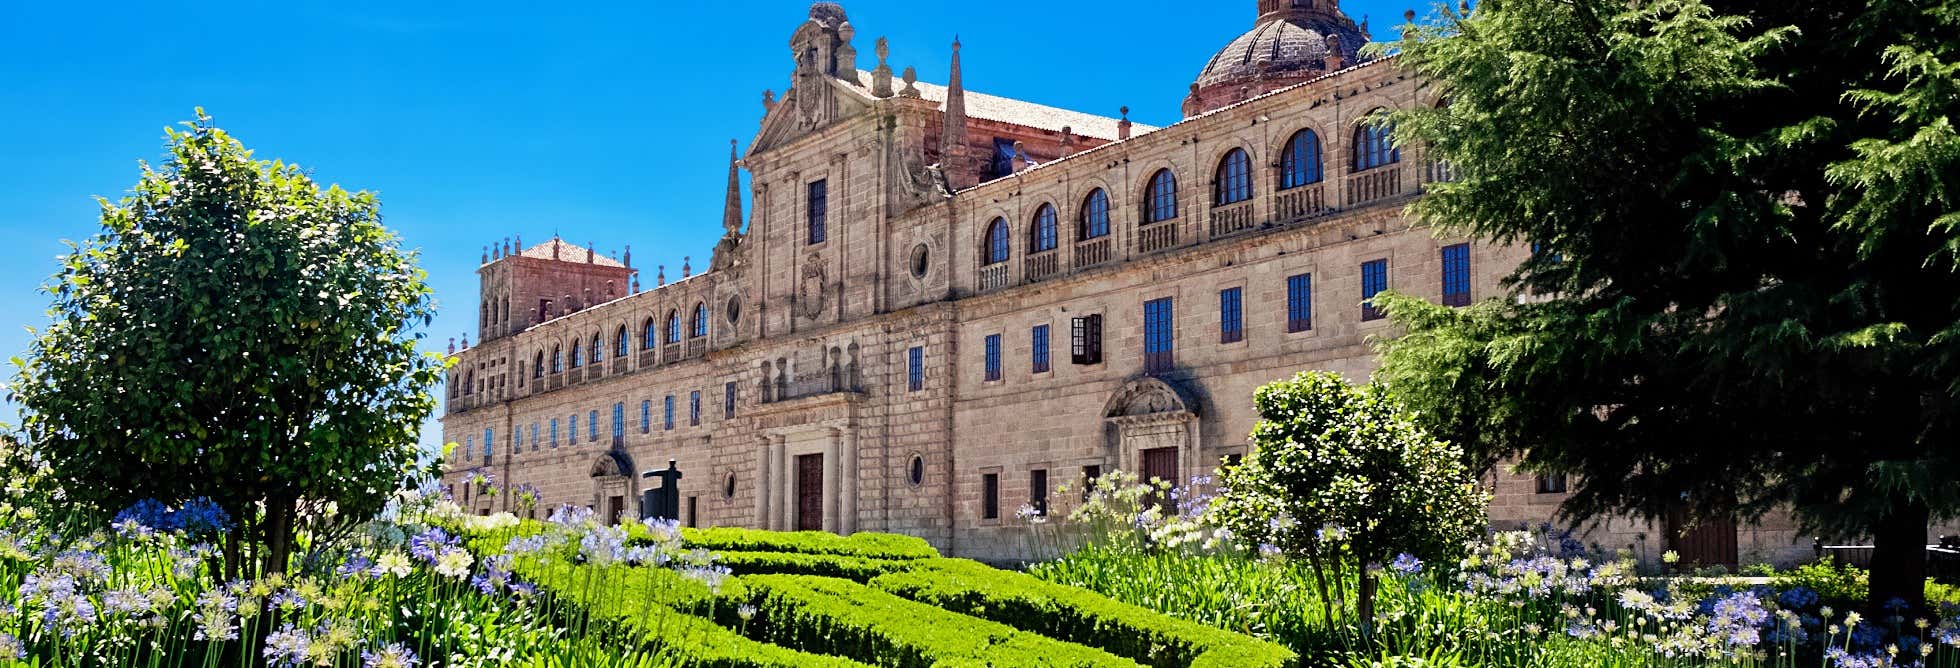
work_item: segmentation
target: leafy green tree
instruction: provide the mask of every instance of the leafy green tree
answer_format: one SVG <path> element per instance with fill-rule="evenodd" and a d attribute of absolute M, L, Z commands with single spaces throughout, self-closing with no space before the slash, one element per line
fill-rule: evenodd
<path fill-rule="evenodd" d="M 1490 499 L 1478 487 L 1458 448 L 1427 435 L 1379 383 L 1357 388 L 1335 373 L 1311 372 L 1260 387 L 1253 398 L 1261 419 L 1252 432 L 1253 451 L 1243 464 L 1223 472 L 1223 492 L 1211 508 L 1221 523 L 1246 541 L 1271 545 L 1287 556 L 1308 562 L 1329 619 L 1335 619 L 1336 603 L 1347 600 L 1348 567 L 1357 568 L 1356 612 L 1363 635 L 1371 634 L 1377 583 L 1374 571 L 1403 553 L 1433 563 L 1455 564 L 1464 554 L 1466 545 L 1488 526 L 1483 510 Z"/>
<path fill-rule="evenodd" d="M 1399 42 L 1401 66 L 1446 93 L 1447 105 L 1393 113 L 1400 139 L 1453 166 L 1458 176 L 1410 207 L 1422 222 L 1491 242 L 1534 245 L 1536 251 L 1510 278 L 1514 294 L 1460 311 L 1392 295 L 1378 299 L 1408 334 L 1383 343 L 1385 379 L 1434 432 L 1463 444 L 1479 464 L 1515 459 L 1524 470 L 1577 475 L 1580 485 L 1562 511 L 1575 520 L 1609 515 L 1755 518 L 1786 507 L 1820 536 L 1874 539 L 1873 604 L 1897 597 L 1921 605 L 1928 523 L 1960 514 L 1960 464 L 1954 434 L 1960 400 L 1960 152 L 1952 119 L 1960 115 L 1960 0 L 1826 0 L 1798 3 L 1757 0 L 1486 0 L 1469 16 L 1449 11 Z"/>
<path fill-rule="evenodd" d="M 417 430 L 435 404 L 427 390 L 440 376 L 442 361 L 415 348 L 434 311 L 417 259 L 380 222 L 376 197 L 317 185 L 299 166 L 259 160 L 200 111 L 185 130 L 168 130 L 170 160 L 159 169 L 144 165 L 140 182 L 119 204 L 102 200 L 101 232 L 67 254 L 49 286 L 51 323 L 37 334 L 12 388 L 23 407 L 23 435 L 68 499 L 93 512 L 108 513 L 145 498 L 171 502 L 209 496 L 241 523 L 226 551 L 230 568 L 284 572 L 303 505 L 350 520 L 373 516 L 403 481 L 418 474 Z"/>

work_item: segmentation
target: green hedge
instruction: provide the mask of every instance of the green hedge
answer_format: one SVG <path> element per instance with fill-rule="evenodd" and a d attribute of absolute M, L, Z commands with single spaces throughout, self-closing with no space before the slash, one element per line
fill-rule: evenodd
<path fill-rule="evenodd" d="M 895 668 L 917 668 L 1058 666 L 1138 668 L 1139 664 L 1101 650 L 1060 641 L 909 600 L 847 580 L 800 575 L 761 575 L 742 577 L 759 611 L 750 627 L 751 636 L 781 646 L 859 658 Z"/>
<path fill-rule="evenodd" d="M 779 532 L 724 527 L 704 529 L 682 528 L 683 544 L 718 552 L 780 552 L 847 556 L 874 559 L 918 559 L 938 557 L 937 551 L 921 538 L 894 534 L 860 533 L 846 537 L 824 532 Z"/>
<path fill-rule="evenodd" d="M 882 575 L 905 571 L 921 560 L 870 559 L 861 557 L 783 552 L 754 552 L 716 551 L 718 564 L 728 567 L 735 575 L 792 574 L 842 578 L 862 583 Z"/>
<path fill-rule="evenodd" d="M 1276 668 L 1293 664 L 1296 654 L 1281 645 L 1185 620 L 1172 618 L 1148 609 L 1114 601 L 1088 590 L 1049 582 L 1020 572 L 998 570 L 962 558 L 919 561 L 913 570 L 880 576 L 869 583 L 872 587 L 939 608 L 996 621 L 1030 632 L 1095 647 L 1160 668 Z"/>

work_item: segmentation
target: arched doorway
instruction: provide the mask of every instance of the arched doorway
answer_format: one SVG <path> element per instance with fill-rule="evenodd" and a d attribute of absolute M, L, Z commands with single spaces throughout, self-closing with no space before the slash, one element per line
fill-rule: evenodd
<path fill-rule="evenodd" d="M 1159 378 L 1141 378 L 1130 381 L 1113 394 L 1103 410 L 1107 426 L 1108 444 L 1119 469 L 1136 473 L 1144 480 L 1155 478 L 1180 486 L 1189 483 L 1189 469 L 1199 458 L 1199 417 L 1195 411 L 1197 403 L 1178 388 Z"/>
<path fill-rule="evenodd" d="M 622 450 L 614 449 L 601 454 L 592 464 L 590 475 L 593 481 L 593 507 L 598 517 L 609 525 L 618 524 L 623 518 L 639 518 L 637 478 L 631 456 Z"/>

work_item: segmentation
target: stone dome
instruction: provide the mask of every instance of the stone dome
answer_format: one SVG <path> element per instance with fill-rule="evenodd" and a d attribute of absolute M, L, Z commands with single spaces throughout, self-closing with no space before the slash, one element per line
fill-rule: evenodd
<path fill-rule="evenodd" d="M 1297 2 L 1293 8 L 1262 12 L 1255 27 L 1233 40 L 1207 63 L 1194 82 L 1193 99 L 1187 101 L 1187 115 L 1194 115 L 1293 84 L 1360 62 L 1359 49 L 1368 39 L 1359 27 L 1329 1 L 1315 8 L 1311 2 Z"/>

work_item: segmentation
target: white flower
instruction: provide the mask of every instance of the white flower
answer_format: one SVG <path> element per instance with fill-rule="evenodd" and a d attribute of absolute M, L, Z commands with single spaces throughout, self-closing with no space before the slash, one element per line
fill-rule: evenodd
<path fill-rule="evenodd" d="M 400 552 L 391 552 L 380 556 L 375 567 L 378 574 L 385 574 L 397 577 L 405 577 L 412 573 L 413 565 L 408 556 Z"/>
<path fill-rule="evenodd" d="M 458 578 L 467 576 L 474 561 L 474 557 L 465 550 L 453 549 L 444 552 L 439 556 L 435 568 L 436 573 L 447 577 Z"/>

